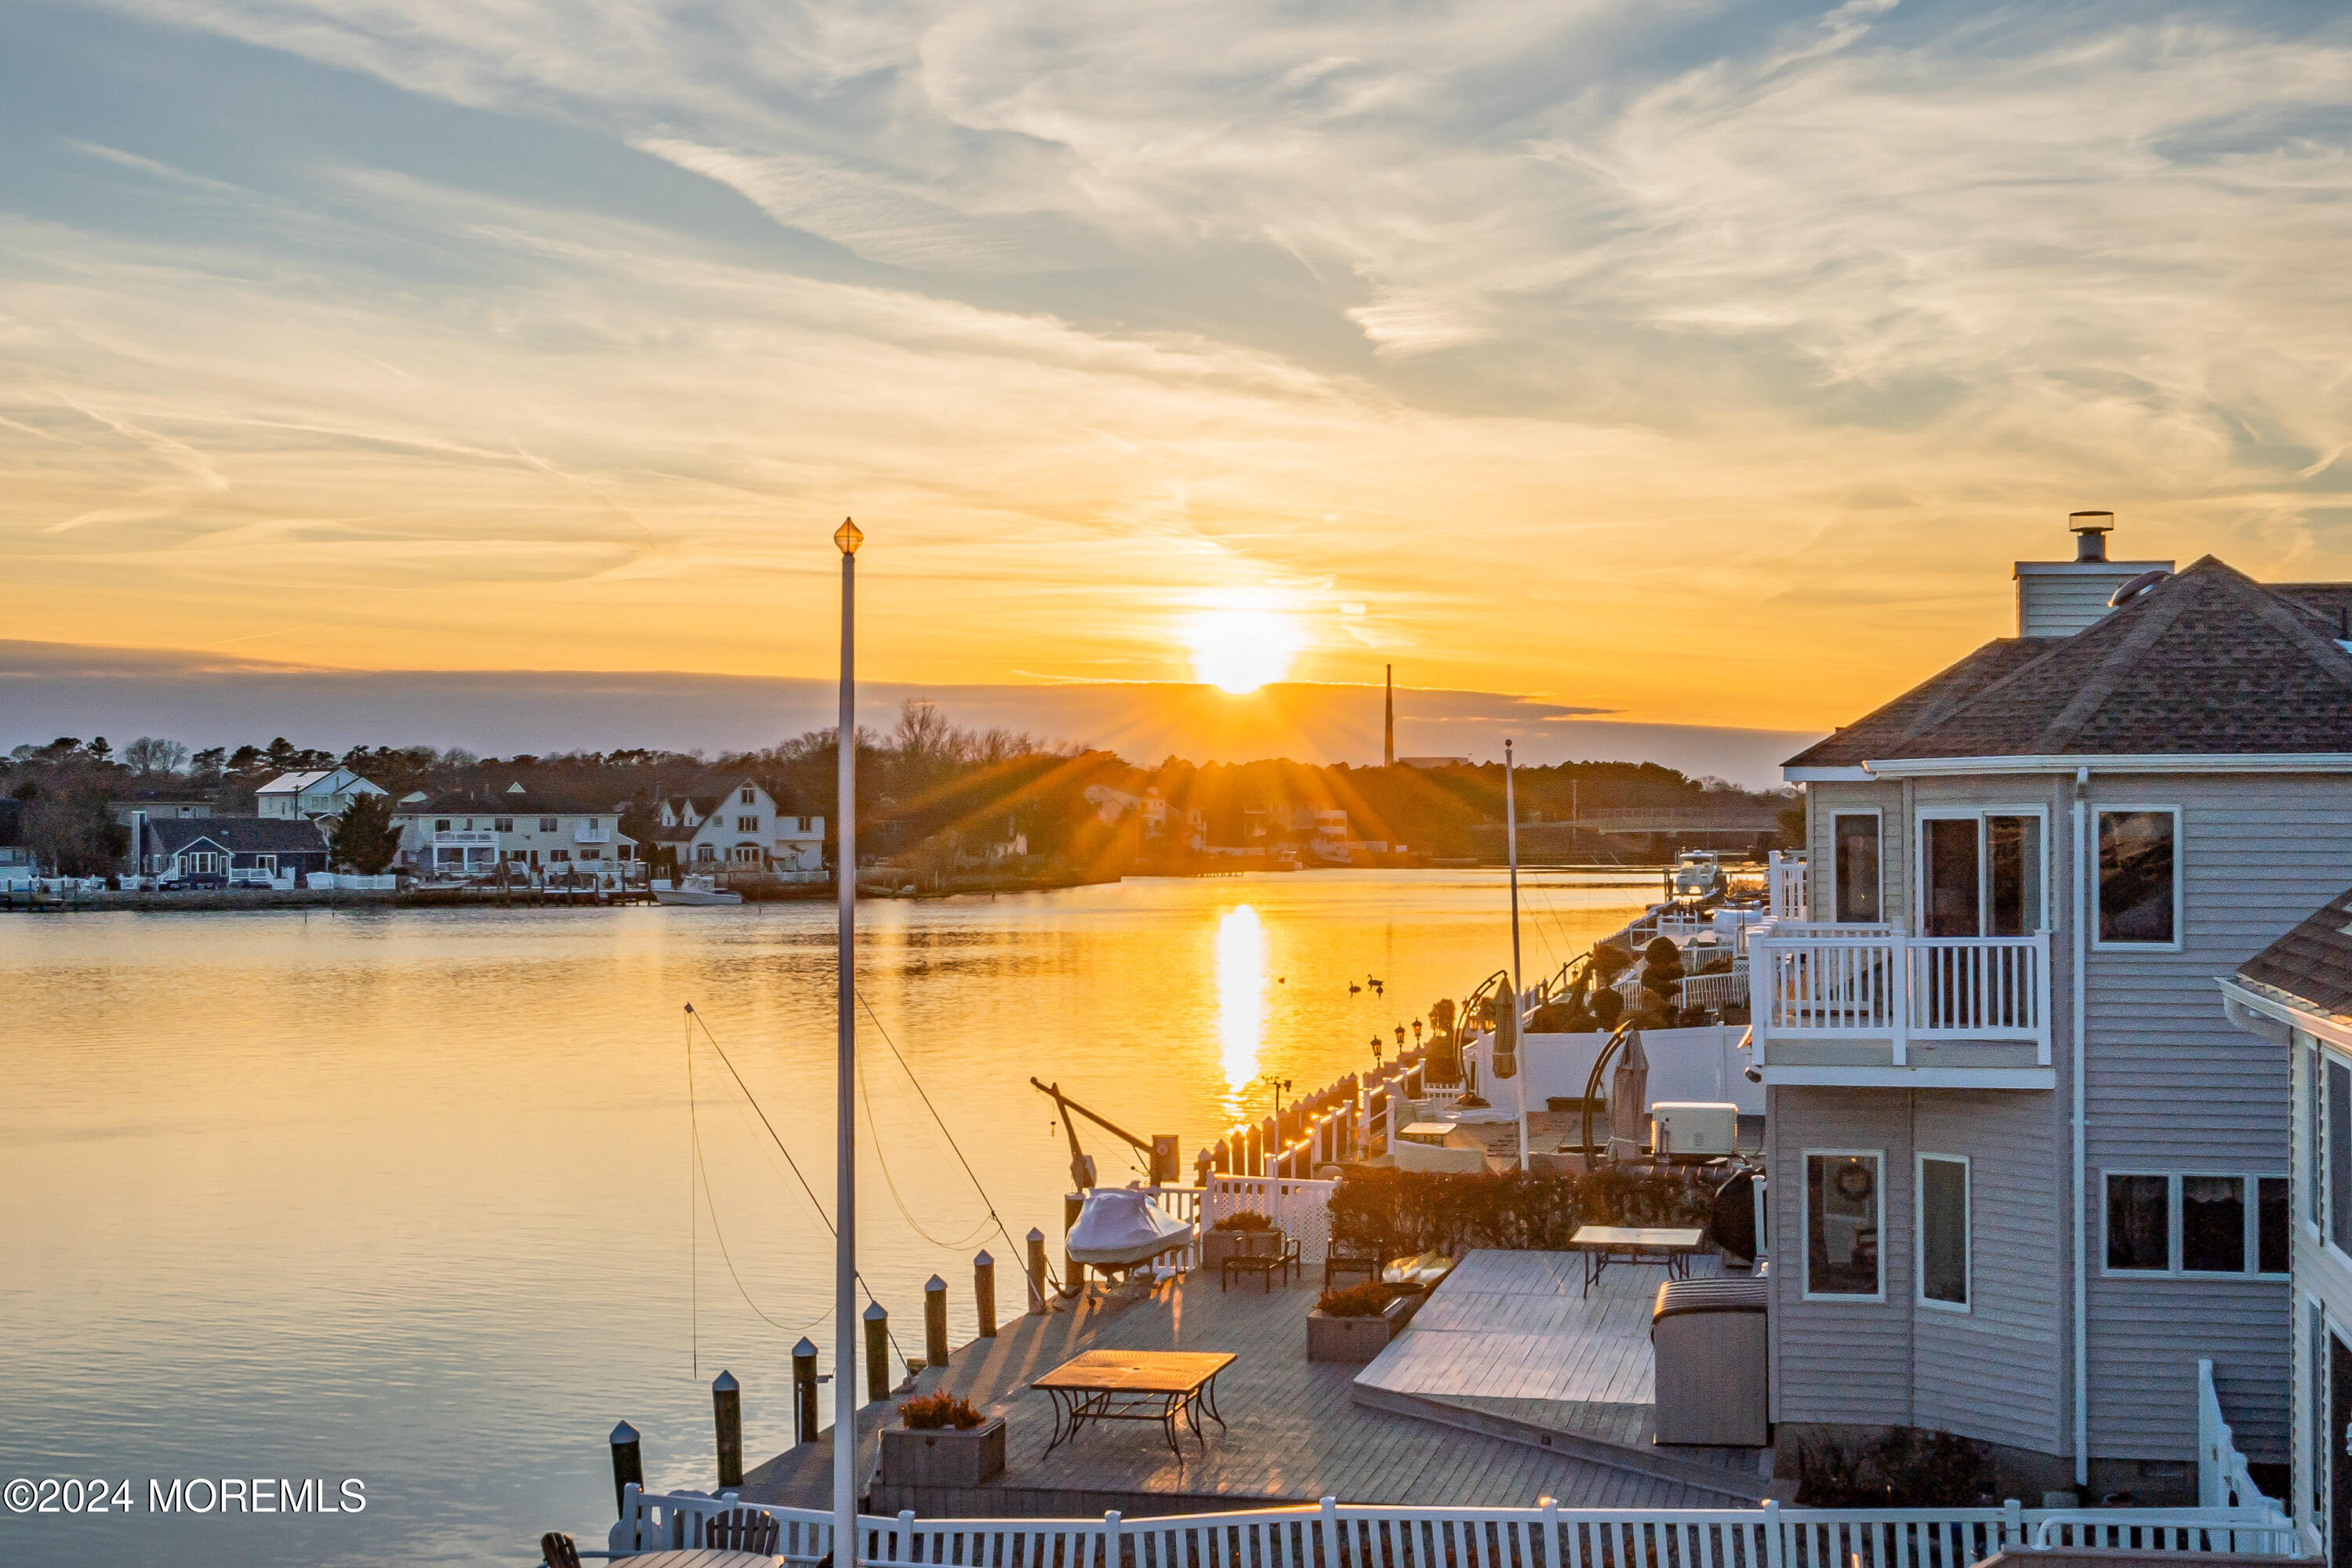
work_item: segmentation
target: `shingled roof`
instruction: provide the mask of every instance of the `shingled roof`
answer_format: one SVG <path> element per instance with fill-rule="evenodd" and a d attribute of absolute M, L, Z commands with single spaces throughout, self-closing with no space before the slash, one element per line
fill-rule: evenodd
<path fill-rule="evenodd" d="M 2239 967 L 2236 974 L 2242 982 L 2326 1015 L 2352 1016 L 2352 890 L 2336 898 Z"/>
<path fill-rule="evenodd" d="M 2352 752 L 2352 656 L 2337 640 L 2352 584 L 2296 584 L 2267 588 L 2209 555 L 2070 637 L 2002 639 L 1987 646 L 1859 721 L 1790 760 L 1790 768 L 1840 767 L 1886 760 L 2016 755 L 2179 755 Z"/>

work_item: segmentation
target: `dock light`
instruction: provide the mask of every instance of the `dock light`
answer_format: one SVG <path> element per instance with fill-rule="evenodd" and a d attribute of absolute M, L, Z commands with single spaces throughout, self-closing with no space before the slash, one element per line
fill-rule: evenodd
<path fill-rule="evenodd" d="M 1405 1047 L 1405 1026 L 1402 1024 L 1396 1026 L 1394 1031 L 1397 1049 L 1402 1053 Z M 1416 1030 L 1419 1028 L 1416 1023 Z"/>
<path fill-rule="evenodd" d="M 844 524 L 831 536 L 844 556 L 854 556 L 863 541 L 864 535 L 851 519 L 845 518 Z"/>
<path fill-rule="evenodd" d="M 1412 1021 L 1412 1027 L 1414 1042 L 1417 1047 L 1421 1043 L 1423 1030 L 1423 1024 L 1421 1018 L 1417 1017 Z"/>

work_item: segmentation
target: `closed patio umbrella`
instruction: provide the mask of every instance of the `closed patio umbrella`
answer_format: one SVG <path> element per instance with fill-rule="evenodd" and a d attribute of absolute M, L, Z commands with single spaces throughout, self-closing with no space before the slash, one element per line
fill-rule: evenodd
<path fill-rule="evenodd" d="M 1612 1159 L 1621 1158 L 1640 1151 L 1643 1143 L 1643 1121 L 1646 1110 L 1648 1066 L 1640 1030 L 1628 1031 L 1619 1061 L 1612 1070 L 1609 1097 Z M 1620 1149 L 1621 1144 L 1631 1144 L 1631 1151 Z"/>

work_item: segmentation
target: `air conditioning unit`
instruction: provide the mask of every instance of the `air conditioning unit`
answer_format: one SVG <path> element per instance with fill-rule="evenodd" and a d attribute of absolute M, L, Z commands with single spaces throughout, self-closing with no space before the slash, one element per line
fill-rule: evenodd
<path fill-rule="evenodd" d="M 1730 1155 L 1736 1152 L 1739 1109 L 1732 1102 L 1659 1102 L 1651 1107 L 1654 1127 L 1654 1152 L 1660 1157 L 1675 1156 L 1713 1158 Z"/>

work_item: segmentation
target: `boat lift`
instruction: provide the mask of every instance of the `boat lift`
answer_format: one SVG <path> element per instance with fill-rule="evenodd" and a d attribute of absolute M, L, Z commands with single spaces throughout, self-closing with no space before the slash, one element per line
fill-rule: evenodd
<path fill-rule="evenodd" d="M 1034 1088 L 1051 1098 L 1056 1105 L 1069 1145 L 1074 1186 L 1082 1193 L 1097 1185 L 1096 1162 L 1082 1150 L 1072 1113 L 1081 1115 L 1133 1147 L 1147 1158 L 1150 1184 L 1154 1186 L 1175 1186 L 1182 1183 L 1176 1134 L 1157 1135 L 1147 1141 L 1073 1100 L 1059 1090 L 1058 1082 L 1048 1084 L 1032 1076 L 1030 1081 Z"/>

